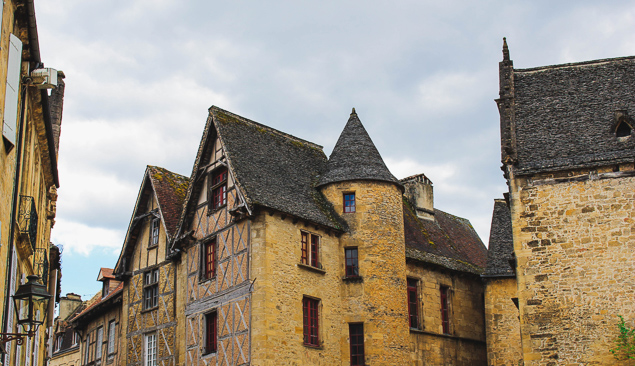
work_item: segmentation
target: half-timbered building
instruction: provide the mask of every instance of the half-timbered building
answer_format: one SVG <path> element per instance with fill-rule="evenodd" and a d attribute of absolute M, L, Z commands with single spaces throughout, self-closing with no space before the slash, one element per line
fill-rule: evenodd
<path fill-rule="evenodd" d="M 122 365 L 159 365 L 172 366 L 182 364 L 177 346 L 177 315 L 176 264 L 168 246 L 174 235 L 189 179 L 159 167 L 148 166 L 145 173 L 125 240 L 114 272 L 118 279 L 123 280 L 123 331 L 121 339 L 121 348 L 125 353 Z"/>

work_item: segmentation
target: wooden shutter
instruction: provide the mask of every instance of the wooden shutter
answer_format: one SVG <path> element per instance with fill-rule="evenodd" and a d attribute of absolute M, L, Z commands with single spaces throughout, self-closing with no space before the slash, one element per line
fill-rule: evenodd
<path fill-rule="evenodd" d="M 10 34 L 10 40 L 7 72 L 3 124 L 3 136 L 14 145 L 16 144 L 17 123 L 18 111 L 18 99 L 20 79 L 22 48 L 22 43 L 16 35 Z"/>

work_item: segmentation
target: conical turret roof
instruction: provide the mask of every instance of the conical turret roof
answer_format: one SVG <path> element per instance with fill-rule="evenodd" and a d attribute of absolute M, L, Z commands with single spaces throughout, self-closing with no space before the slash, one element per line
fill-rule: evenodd
<path fill-rule="evenodd" d="M 353 108 L 353 110 L 347 123 L 338 140 L 328 161 L 326 171 L 320 178 L 318 186 L 326 185 L 330 183 L 354 180 L 366 180 L 385 181 L 394 183 L 401 187 L 399 181 L 390 173 L 377 149 Z"/>

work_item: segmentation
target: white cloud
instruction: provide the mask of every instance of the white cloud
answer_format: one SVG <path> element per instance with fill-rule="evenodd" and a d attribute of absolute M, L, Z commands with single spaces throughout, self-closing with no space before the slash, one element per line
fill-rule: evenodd
<path fill-rule="evenodd" d="M 88 226 L 80 222 L 69 221 L 62 218 L 56 220 L 56 224 L 52 232 L 52 242 L 56 244 L 61 244 L 66 252 L 76 253 L 88 257 L 96 247 L 107 248 L 111 248 L 113 252 L 119 252 L 124 239 L 125 231 L 119 230 L 114 230 Z"/>

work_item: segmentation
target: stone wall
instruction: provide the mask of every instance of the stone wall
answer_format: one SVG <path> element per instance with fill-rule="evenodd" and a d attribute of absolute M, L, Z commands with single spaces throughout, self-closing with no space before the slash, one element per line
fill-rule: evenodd
<path fill-rule="evenodd" d="M 483 296 L 483 285 L 479 276 L 466 274 L 445 270 L 439 267 L 423 263 L 409 261 L 407 267 L 409 279 L 418 280 L 417 292 L 419 299 L 418 315 L 419 321 L 418 329 L 410 328 L 410 346 L 412 353 L 413 365 L 486 365 L 486 359 Z M 449 287 L 449 322 L 450 334 L 443 334 L 441 311 L 441 286 Z"/>
<path fill-rule="evenodd" d="M 488 365 L 493 366 L 516 366 L 522 363 L 522 350 L 520 334 L 520 328 L 519 311 L 512 299 L 517 299 L 517 283 L 515 278 L 511 277 L 504 278 L 485 278 L 485 312 L 486 318 L 487 352 Z"/>
<path fill-rule="evenodd" d="M 632 254 L 635 248 L 635 178 L 624 173 L 633 170 L 633 163 L 617 167 L 609 167 L 595 171 L 573 171 L 560 174 L 535 176 L 530 180 L 511 177 L 512 215 L 515 251 L 518 263 L 517 267 L 522 339 L 526 365 L 583 364 L 587 365 L 618 364 L 609 352 L 617 333 L 618 315 L 622 315 L 631 325 L 635 317 L 632 301 L 635 295 L 635 259 Z"/>

